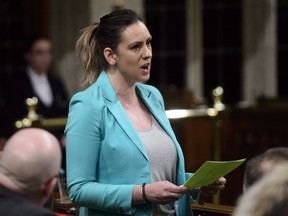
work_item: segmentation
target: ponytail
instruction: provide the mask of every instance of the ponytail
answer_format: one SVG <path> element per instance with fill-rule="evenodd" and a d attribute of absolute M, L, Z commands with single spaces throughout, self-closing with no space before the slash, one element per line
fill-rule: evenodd
<path fill-rule="evenodd" d="M 90 85 L 95 82 L 100 73 L 102 69 L 102 68 L 99 61 L 99 57 L 97 51 L 97 38 L 96 36 L 99 23 L 95 23 L 91 25 L 82 30 L 82 34 L 78 40 L 76 46 L 76 54 L 78 58 L 78 64 L 82 70 L 83 68 L 84 70 L 84 84 L 86 85 Z"/>

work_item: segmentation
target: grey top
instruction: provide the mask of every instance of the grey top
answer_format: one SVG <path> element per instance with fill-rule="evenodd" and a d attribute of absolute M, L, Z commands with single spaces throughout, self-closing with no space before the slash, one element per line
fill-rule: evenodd
<path fill-rule="evenodd" d="M 150 161 L 151 173 L 152 181 L 154 182 L 166 180 L 175 184 L 176 180 L 176 172 L 178 157 L 177 151 L 175 146 L 172 140 L 156 120 L 152 116 L 152 125 L 150 129 L 146 131 L 137 131 L 142 142 L 143 143 Z M 161 216 L 164 215 L 166 216 L 175 214 L 174 203 L 163 205 L 153 205 L 153 215 Z"/>

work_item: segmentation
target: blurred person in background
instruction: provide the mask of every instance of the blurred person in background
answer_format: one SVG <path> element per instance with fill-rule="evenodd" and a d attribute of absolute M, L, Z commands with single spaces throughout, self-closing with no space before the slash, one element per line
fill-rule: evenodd
<path fill-rule="evenodd" d="M 24 57 L 27 64 L 25 69 L 14 74 L 14 75 L 11 81 L 15 94 L 13 94 L 13 103 L 12 105 L 14 109 L 14 121 L 24 117 L 27 113 L 27 110 L 25 102 L 26 98 L 37 96 L 38 100 L 37 113 L 45 118 L 58 117 L 63 117 L 67 115 L 68 109 L 68 98 L 63 83 L 59 79 L 52 75 L 50 71 L 52 62 L 52 46 L 51 42 L 47 37 L 40 35 L 35 35 L 28 38 L 25 43 L 24 52 Z"/>
<path fill-rule="evenodd" d="M 288 162 L 284 162 L 274 166 L 271 170 L 267 171 L 261 179 L 260 179 L 254 184 L 243 194 L 239 200 L 233 216 L 287 216 L 288 214 Z"/>
<path fill-rule="evenodd" d="M 244 175 L 244 181 L 243 188 L 244 192 L 248 190 L 250 186 L 251 186 L 260 179 L 261 179 L 264 174 L 268 171 L 272 169 L 276 165 L 283 162 L 288 162 L 288 148 L 286 147 L 274 147 L 276 148 L 271 148 L 266 151 L 263 153 L 251 159 L 246 163 Z"/>

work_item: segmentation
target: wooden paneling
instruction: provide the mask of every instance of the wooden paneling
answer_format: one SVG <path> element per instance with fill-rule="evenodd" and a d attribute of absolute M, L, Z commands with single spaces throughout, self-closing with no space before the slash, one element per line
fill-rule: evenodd
<path fill-rule="evenodd" d="M 173 127 L 184 154 L 186 165 L 186 170 L 190 172 L 194 172 L 207 160 L 233 160 L 243 158 L 249 159 L 259 154 L 272 147 L 284 146 L 288 146 L 288 127 L 286 126 L 288 121 L 288 105 L 272 106 L 263 105 L 245 109 L 237 108 L 228 109 L 219 115 L 217 119 L 209 117 L 199 117 L 187 118 L 175 120 L 170 120 Z M 227 205 L 235 205 L 239 196 L 242 194 L 242 190 L 244 169 L 244 165 L 241 166 L 226 176 L 227 180 L 227 184 L 225 190 L 220 193 L 220 203 Z M 211 199 L 204 197 L 204 201 L 211 201 Z M 214 156 L 217 149 L 219 152 Z M 220 145 L 217 147 L 217 141 Z"/>
<path fill-rule="evenodd" d="M 212 160 L 213 154 L 212 150 L 213 146 L 213 128 L 211 120 L 209 117 L 195 117 L 197 118 L 190 117 L 190 118 L 171 120 L 171 123 L 175 133 L 184 153 L 185 153 L 185 157 L 186 171 L 194 172 L 207 160 Z"/>

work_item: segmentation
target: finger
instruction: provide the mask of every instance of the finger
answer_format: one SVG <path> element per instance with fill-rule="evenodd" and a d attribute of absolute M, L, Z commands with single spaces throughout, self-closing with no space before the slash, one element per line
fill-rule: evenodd
<path fill-rule="evenodd" d="M 213 185 L 209 185 L 208 188 L 208 189 L 213 190 L 223 190 L 225 187 L 225 185 L 221 185 L 211 184 Z"/>
<path fill-rule="evenodd" d="M 184 194 L 185 193 L 166 193 L 168 194 L 164 194 L 166 195 L 162 197 L 163 200 L 168 201 L 176 201 L 181 198 Z"/>
<path fill-rule="evenodd" d="M 215 183 L 216 184 L 218 184 L 222 185 L 226 184 L 227 181 L 226 178 L 222 177 L 218 179 Z"/>
<path fill-rule="evenodd" d="M 183 194 L 190 191 L 190 189 L 186 186 L 177 186 L 175 185 L 167 190 L 171 191 L 170 192 L 179 194 Z"/>
<path fill-rule="evenodd" d="M 201 192 L 207 195 L 213 195 L 217 194 L 219 190 L 222 190 L 226 187 L 223 185 L 217 185 L 213 184 L 215 185 L 210 185 L 202 187 L 201 188 Z"/>
<path fill-rule="evenodd" d="M 178 187 L 179 192 L 182 193 L 186 193 L 190 191 L 190 188 L 186 186 L 182 186 Z"/>
<path fill-rule="evenodd" d="M 225 189 L 225 185 L 220 185 L 219 187 L 218 185 L 218 190 L 224 190 Z"/>

